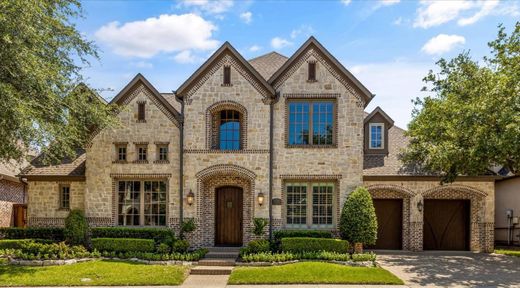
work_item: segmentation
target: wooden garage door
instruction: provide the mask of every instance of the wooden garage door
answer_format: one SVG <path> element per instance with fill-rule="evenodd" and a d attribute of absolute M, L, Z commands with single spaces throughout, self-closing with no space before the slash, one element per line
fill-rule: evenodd
<path fill-rule="evenodd" d="M 402 249 L 402 231 L 403 199 L 375 199 L 373 200 L 378 222 L 378 232 L 376 244 L 374 248 L 377 249 L 390 249 L 397 250 Z"/>
<path fill-rule="evenodd" d="M 423 250 L 469 250 L 469 220 L 470 200 L 424 200 L 424 217 Z"/>

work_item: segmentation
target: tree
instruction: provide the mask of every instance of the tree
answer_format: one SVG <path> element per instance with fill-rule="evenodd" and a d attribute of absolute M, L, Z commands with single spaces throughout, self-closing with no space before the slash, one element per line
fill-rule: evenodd
<path fill-rule="evenodd" d="M 69 215 L 65 219 L 65 226 L 64 233 L 65 239 L 68 244 L 75 245 L 86 245 L 88 236 L 88 226 L 87 221 L 82 210 L 76 209 L 70 211 Z"/>
<path fill-rule="evenodd" d="M 411 143 L 403 154 L 403 160 L 406 165 L 442 175 L 444 182 L 451 182 L 459 175 L 477 176 L 487 173 L 491 167 L 502 166 L 517 174 L 520 170 L 520 23 L 518 21 L 511 35 L 507 35 L 504 27 L 500 24 L 497 39 L 488 43 L 491 51 L 490 56 L 484 57 L 482 65 L 475 61 L 465 52 L 450 60 L 440 59 L 437 63 L 440 70 L 437 74 L 431 71 L 423 80 L 431 87 L 422 89 L 435 94 L 415 101 L 413 116 L 407 134 L 411 139 Z"/>
<path fill-rule="evenodd" d="M 103 127 L 114 122 L 112 108 L 101 101 L 93 101 L 88 89 L 79 89 L 69 96 L 81 79 L 80 71 L 82 66 L 88 65 L 91 58 L 97 59 L 96 47 L 90 42 L 85 40 L 70 21 L 82 15 L 79 1 L 71 0 L 32 1 L 24 0 L 17 1 L 0 0 L 0 84 L 0 161 L 6 161 L 10 159 L 20 159 L 25 153 L 28 147 L 40 147 L 45 154 L 45 160 L 55 162 L 67 156 L 74 156 L 77 148 L 83 147 L 94 127 Z"/>
<path fill-rule="evenodd" d="M 377 220 L 372 199 L 368 191 L 365 187 L 358 187 L 349 195 L 343 207 L 340 220 L 340 233 L 342 238 L 354 244 L 359 243 L 366 245 L 374 245 L 377 238 Z"/>

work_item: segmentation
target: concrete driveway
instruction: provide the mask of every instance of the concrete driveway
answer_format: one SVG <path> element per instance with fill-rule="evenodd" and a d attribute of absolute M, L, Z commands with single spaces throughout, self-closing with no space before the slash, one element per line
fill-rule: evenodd
<path fill-rule="evenodd" d="M 444 287 L 453 286 L 490 287 L 520 287 L 520 257 L 505 256 L 505 255 L 473 253 L 429 252 L 413 253 L 389 252 L 378 252 L 378 261 L 382 267 L 390 271 L 403 280 L 405 284 L 412 287 L 423 286 L 430 286 Z"/>

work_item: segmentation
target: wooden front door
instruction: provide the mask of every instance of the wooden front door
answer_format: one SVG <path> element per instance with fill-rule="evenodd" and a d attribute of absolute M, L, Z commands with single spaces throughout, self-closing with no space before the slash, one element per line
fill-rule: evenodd
<path fill-rule="evenodd" d="M 27 205 L 25 204 L 15 204 L 13 205 L 14 223 L 14 227 L 26 227 L 26 223 Z"/>
<path fill-rule="evenodd" d="M 378 226 L 377 240 L 374 249 L 387 249 L 398 250 L 402 249 L 402 245 L 403 201 L 402 199 L 374 199 L 373 201 L 377 218 Z"/>
<path fill-rule="evenodd" d="M 424 200 L 424 217 L 423 246 L 424 250 L 469 250 L 469 243 L 470 231 L 469 227 L 470 217 L 469 213 L 470 209 L 470 200 Z"/>
<path fill-rule="evenodd" d="M 242 240 L 243 196 L 243 188 L 226 186 L 216 189 L 216 222 L 215 245 L 242 246 Z"/>

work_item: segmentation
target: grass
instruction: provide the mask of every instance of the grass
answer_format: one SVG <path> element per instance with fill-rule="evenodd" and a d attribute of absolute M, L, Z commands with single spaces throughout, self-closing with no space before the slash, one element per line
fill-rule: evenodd
<path fill-rule="evenodd" d="M 103 285 L 110 286 L 117 285 L 121 286 L 142 285 L 178 285 L 182 283 L 186 277 L 187 268 L 180 266 L 150 265 L 119 261 L 99 260 L 100 261 L 85 262 L 71 265 L 39 267 L 16 266 L 12 265 L 0 266 L 0 286 L 90 286 Z"/>
<path fill-rule="evenodd" d="M 372 267 L 351 267 L 337 264 L 314 262 L 303 262 L 301 263 L 289 264 L 280 266 L 262 267 L 240 267 L 234 269 L 229 279 L 228 284 L 404 284 L 403 281 L 385 269 Z"/>
<path fill-rule="evenodd" d="M 504 254 L 504 255 L 520 257 L 520 250 L 502 249 L 496 249 L 494 252 L 497 254 Z"/>

